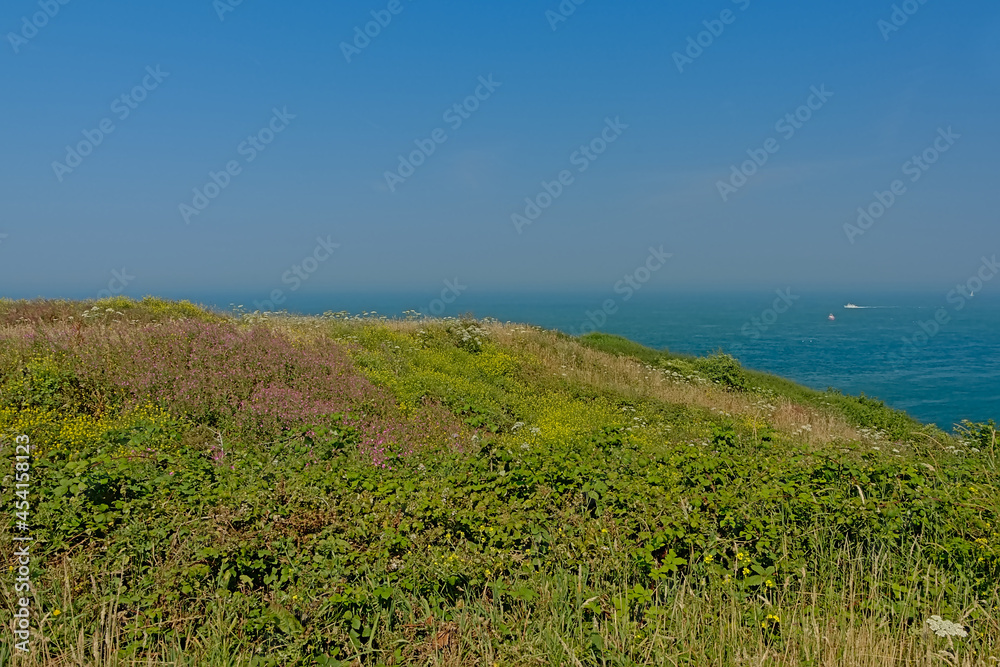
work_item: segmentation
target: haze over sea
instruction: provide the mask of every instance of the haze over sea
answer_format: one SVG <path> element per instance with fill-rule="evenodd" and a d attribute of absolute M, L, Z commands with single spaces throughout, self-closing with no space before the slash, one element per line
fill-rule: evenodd
<path fill-rule="evenodd" d="M 616 310 L 598 330 L 627 337 L 645 345 L 688 354 L 707 354 L 721 348 L 739 358 L 745 366 L 783 376 L 816 389 L 837 388 L 845 393 L 873 395 L 921 420 L 949 430 L 962 419 L 983 421 L 1000 417 L 1000 297 L 987 290 L 949 302 L 946 293 L 791 292 L 790 307 L 783 313 L 766 314 L 780 297 L 774 292 L 735 293 L 637 294 L 627 302 L 622 294 L 482 293 L 469 288 L 444 310 L 443 316 L 472 315 L 533 324 L 574 334 L 589 332 L 587 312 L 596 314 L 607 299 L 615 299 Z M 401 316 L 405 310 L 429 310 L 434 295 L 423 293 L 320 295 L 298 293 L 282 305 L 292 312 L 317 315 L 329 311 L 374 311 L 387 316 Z M 253 296 L 216 295 L 200 298 L 204 304 L 228 309 L 232 303 L 253 311 Z M 933 333 L 935 312 L 943 310 L 950 319 L 924 341 L 922 324 Z M 863 308 L 844 309 L 849 301 Z"/>

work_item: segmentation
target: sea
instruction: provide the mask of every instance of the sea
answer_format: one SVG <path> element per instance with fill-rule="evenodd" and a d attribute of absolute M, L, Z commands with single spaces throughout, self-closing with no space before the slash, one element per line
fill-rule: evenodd
<path fill-rule="evenodd" d="M 1000 420 L 1000 295 L 989 293 L 803 293 L 778 290 L 769 292 L 633 294 L 565 293 L 477 293 L 469 289 L 459 294 L 296 294 L 283 307 L 300 314 L 321 314 L 329 311 L 370 312 L 397 318 L 409 309 L 449 317 L 467 315 L 535 325 L 577 335 L 594 330 L 620 335 L 653 348 L 696 356 L 723 350 L 739 359 L 745 367 L 771 372 L 819 390 L 834 388 L 848 394 L 872 396 L 921 420 L 949 431 L 960 421 Z M 225 309 L 237 304 L 254 311 L 250 298 L 216 295 L 199 302 Z M 858 308 L 844 308 L 850 302 Z"/>

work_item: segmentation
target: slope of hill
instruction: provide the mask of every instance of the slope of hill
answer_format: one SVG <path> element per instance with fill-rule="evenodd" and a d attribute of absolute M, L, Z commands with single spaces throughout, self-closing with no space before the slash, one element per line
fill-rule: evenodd
<path fill-rule="evenodd" d="M 954 435 L 918 423 L 873 399 L 810 390 L 773 376 L 744 370 L 730 357 L 687 358 L 597 333 L 578 339 L 529 326 L 470 320 L 386 320 L 335 315 L 305 317 L 210 313 L 188 303 L 118 299 L 93 303 L 0 301 L 0 432 L 6 464 L 2 502 L 12 517 L 0 530 L 6 554 L 30 542 L 30 594 L 15 591 L 16 561 L 3 588 L 0 620 L 14 629 L 22 607 L 29 610 L 32 634 L 24 664 L 359 665 L 997 664 L 1000 638 L 1000 537 L 995 425 L 967 424 Z M 0 637 L 0 664 L 19 652 L 15 634 Z M 17 459 L 17 437 L 30 438 L 31 458 Z"/>

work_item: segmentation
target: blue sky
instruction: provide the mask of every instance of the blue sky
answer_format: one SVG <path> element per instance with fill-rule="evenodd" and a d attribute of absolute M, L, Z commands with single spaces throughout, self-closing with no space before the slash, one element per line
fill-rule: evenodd
<path fill-rule="evenodd" d="M 260 0 L 185 0 L 169 3 L 8 0 L 0 10 L 0 81 L 5 92 L 0 140 L 0 295 L 91 297 L 105 288 L 134 295 L 268 294 L 276 288 L 295 298 L 333 292 L 437 291 L 452 278 L 479 290 L 605 291 L 646 262 L 650 246 L 672 254 L 647 291 L 797 288 L 918 289 L 944 293 L 1000 249 L 996 199 L 1000 73 L 1000 5 L 984 1 L 913 0 L 894 17 L 893 2 L 812 3 L 750 0 L 679 3 L 585 1 L 556 21 L 560 2 L 466 3 L 422 0 L 279 3 Z M 898 196 L 861 234 L 844 231 L 896 181 Z M 768 157 L 725 201 L 719 187 L 753 155 Z M 403 181 L 388 177 L 418 143 L 435 148 Z M 546 188 L 559 194 L 529 225 L 515 222 Z M 378 34 L 344 51 L 366 24 L 379 18 Z M 923 168 L 904 165 L 927 150 L 937 161 Z M 199 201 L 213 174 L 226 187 Z M 793 136 L 775 124 L 800 112 Z"/>

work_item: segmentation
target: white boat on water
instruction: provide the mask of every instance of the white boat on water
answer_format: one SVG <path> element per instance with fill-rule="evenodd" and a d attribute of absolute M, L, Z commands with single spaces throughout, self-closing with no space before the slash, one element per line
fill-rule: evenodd
<path fill-rule="evenodd" d="M 844 307 L 844 308 L 851 309 L 856 309 L 861 307 L 849 302 Z"/>

